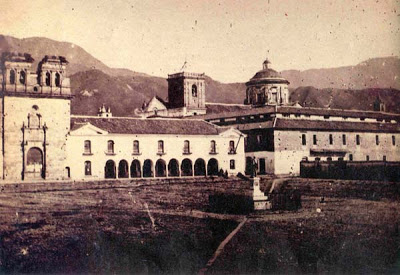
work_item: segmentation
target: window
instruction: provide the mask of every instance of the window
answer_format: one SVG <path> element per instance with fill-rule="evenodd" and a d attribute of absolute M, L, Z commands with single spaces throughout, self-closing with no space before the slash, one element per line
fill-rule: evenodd
<path fill-rule="evenodd" d="M 366 161 L 369 161 L 370 159 L 369 155 L 366 156 Z"/>
<path fill-rule="evenodd" d="M 392 145 L 395 146 L 396 144 L 396 140 L 394 134 L 392 137 Z"/>
<path fill-rule="evenodd" d="M 331 117 L 328 115 L 324 115 L 324 119 L 329 119 Z"/>
<path fill-rule="evenodd" d="M 85 171 L 85 176 L 89 176 L 92 175 L 91 166 L 91 162 L 89 161 L 85 161 L 84 166 L 84 171 L 85 169 L 84 173 Z"/>
<path fill-rule="evenodd" d="M 360 145 L 360 136 L 358 135 L 356 135 L 356 145 Z"/>
<path fill-rule="evenodd" d="M 110 139 L 107 143 L 107 153 L 112 154 L 114 154 L 114 142 L 111 140 Z"/>
<path fill-rule="evenodd" d="M 10 70 L 10 84 L 15 84 L 15 71 L 14 70 Z"/>
<path fill-rule="evenodd" d="M 327 157 L 327 161 L 330 162 L 332 161 L 332 157 Z"/>
<path fill-rule="evenodd" d="M 333 136 L 331 133 L 329 136 L 329 144 L 332 145 L 333 143 Z"/>
<path fill-rule="evenodd" d="M 234 141 L 232 140 L 230 141 L 229 142 L 229 152 L 230 154 L 234 154 L 235 152 L 235 148 Z"/>
<path fill-rule="evenodd" d="M 51 82 L 51 76 L 49 72 L 47 72 L 46 75 L 45 80 L 46 86 L 50 86 Z"/>
<path fill-rule="evenodd" d="M 315 135 L 313 135 L 313 144 L 316 145 L 317 145 L 317 136 Z"/>
<path fill-rule="evenodd" d="M 56 87 L 60 87 L 61 85 L 61 81 L 60 74 L 57 72 L 55 75 L 55 83 Z"/>
<path fill-rule="evenodd" d="M 211 145 L 210 149 L 210 153 L 215 154 L 216 152 L 216 143 L 213 139 L 210 144 Z"/>
<path fill-rule="evenodd" d="M 185 140 L 184 143 L 183 153 L 186 154 L 190 154 L 190 142 L 187 140 Z"/>
<path fill-rule="evenodd" d="M 262 141 L 262 135 L 258 135 L 256 136 L 257 140 L 257 143 L 260 145 Z"/>
<path fill-rule="evenodd" d="M 383 161 L 386 161 L 387 159 L 385 154 L 383 157 Z"/>
<path fill-rule="evenodd" d="M 25 71 L 21 71 L 20 74 L 20 78 L 19 80 L 21 84 L 26 84 L 26 73 Z"/>
<path fill-rule="evenodd" d="M 89 140 L 85 140 L 84 143 L 84 154 L 91 154 L 91 141 Z"/>
<path fill-rule="evenodd" d="M 192 95 L 193 97 L 197 97 L 197 87 L 194 83 L 192 86 Z"/>
<path fill-rule="evenodd" d="M 353 155 L 351 154 L 349 154 L 349 160 L 352 161 L 353 161 Z"/>
<path fill-rule="evenodd" d="M 133 152 L 134 154 L 138 154 L 140 153 L 139 142 L 138 140 L 134 140 L 133 143 Z"/>
<path fill-rule="evenodd" d="M 306 145 L 306 134 L 302 134 L 302 145 Z"/>
<path fill-rule="evenodd" d="M 230 169 L 235 169 L 235 160 L 230 160 Z"/>
<path fill-rule="evenodd" d="M 346 136 L 344 133 L 342 136 L 342 141 L 343 145 L 346 145 Z"/>
<path fill-rule="evenodd" d="M 158 153 L 160 154 L 164 154 L 164 142 L 161 140 L 159 140 L 158 143 Z"/>
<path fill-rule="evenodd" d="M 376 145 L 379 145 L 379 137 L 380 136 L 376 135 Z"/>

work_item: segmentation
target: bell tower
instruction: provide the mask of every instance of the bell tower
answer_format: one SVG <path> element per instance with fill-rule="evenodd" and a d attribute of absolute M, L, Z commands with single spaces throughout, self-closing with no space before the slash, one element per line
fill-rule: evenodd
<path fill-rule="evenodd" d="M 68 63 L 63 56 L 45 56 L 41 61 L 36 71 L 31 70 L 33 59 L 29 54 L 3 53 L 1 60 L 1 73 L 0 80 L 2 84 L 0 92 L 1 118 L 1 144 L 0 167 L 0 178 L 7 180 L 29 180 L 60 179 L 64 175 L 66 154 L 66 139 L 70 126 L 70 102 L 71 96 L 69 79 L 66 75 L 66 67 Z"/>
<path fill-rule="evenodd" d="M 168 107 L 171 109 L 178 108 L 182 108 L 186 109 L 185 115 L 191 115 L 204 114 L 206 113 L 205 98 L 205 76 L 204 74 L 184 72 L 180 72 L 172 75 L 168 75 Z"/>

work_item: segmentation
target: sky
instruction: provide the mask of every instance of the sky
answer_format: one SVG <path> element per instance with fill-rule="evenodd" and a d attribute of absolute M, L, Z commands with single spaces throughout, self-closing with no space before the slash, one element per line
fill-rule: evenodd
<path fill-rule="evenodd" d="M 166 77 L 168 73 L 178 72 L 186 60 L 189 69 L 198 72 L 203 72 L 221 82 L 241 82 L 246 81 L 262 68 L 262 62 L 267 58 L 272 62 L 271 67 L 279 71 L 293 69 L 301 70 L 355 65 L 370 58 L 390 56 L 400 56 L 400 1 L 382 0 L 339 0 L 335 1 L 315 0 L 256 0 L 252 1 L 184 0 L 133 1 L 125 0 L 102 1 L 98 0 L 77 1 L 73 0 L 0 0 L 0 33 L 20 38 L 33 37 L 46 37 L 54 40 L 71 42 L 80 46 L 110 67 L 126 68 L 158 76 Z"/>

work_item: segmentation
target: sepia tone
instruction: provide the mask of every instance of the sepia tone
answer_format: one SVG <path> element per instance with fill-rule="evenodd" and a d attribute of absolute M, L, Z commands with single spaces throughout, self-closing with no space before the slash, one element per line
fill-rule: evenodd
<path fill-rule="evenodd" d="M 115 1 L 89 1 L 84 3 L 60 0 L 49 3 L 42 1 L 4 1 L 0 21 L 1 82 L 0 227 L 0 272 L 5 273 L 227 274 L 294 273 L 397 273 L 400 268 L 400 204 L 400 114 L 399 3 L 395 1 L 236 1 Z"/>

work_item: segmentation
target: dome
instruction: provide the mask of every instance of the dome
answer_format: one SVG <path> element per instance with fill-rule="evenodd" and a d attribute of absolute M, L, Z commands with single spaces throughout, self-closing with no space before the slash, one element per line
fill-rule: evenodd
<path fill-rule="evenodd" d="M 288 81 L 282 77 L 280 73 L 270 68 L 268 68 L 268 64 L 270 64 L 269 60 L 267 58 L 263 63 L 263 69 L 257 72 L 250 80 L 247 84 L 266 83 L 284 83 L 289 84 L 289 81 Z"/>
<path fill-rule="evenodd" d="M 267 68 L 259 71 L 253 76 L 252 80 L 255 79 L 272 78 L 282 78 L 280 74 L 276 71 L 272 69 Z"/>

